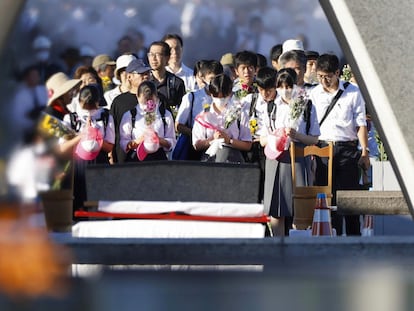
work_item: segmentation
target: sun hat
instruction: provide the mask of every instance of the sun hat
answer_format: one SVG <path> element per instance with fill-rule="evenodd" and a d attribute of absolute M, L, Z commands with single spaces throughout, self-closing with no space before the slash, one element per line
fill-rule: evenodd
<path fill-rule="evenodd" d="M 75 153 L 80 159 L 87 160 L 91 160 L 95 159 L 98 155 L 102 147 L 103 141 L 103 136 L 99 129 L 88 125 L 85 132 L 81 134 L 82 137 L 76 148 Z"/>
<path fill-rule="evenodd" d="M 268 136 L 268 141 L 264 149 L 264 154 L 265 152 L 266 157 L 273 160 L 278 158 L 283 152 L 285 148 L 287 137 L 284 133 L 284 129 L 277 129 L 274 133 L 270 133 Z"/>
<path fill-rule="evenodd" d="M 132 61 L 136 59 L 136 58 L 134 55 L 130 54 L 125 54 L 127 55 L 122 55 L 117 58 L 116 63 L 116 68 L 114 72 L 116 78 L 117 76 L 118 78 L 118 71 L 123 68 L 127 69 L 126 68 L 129 64 Z"/>
<path fill-rule="evenodd" d="M 96 70 L 98 71 L 99 67 L 104 64 L 107 65 L 113 65 L 117 64 L 115 62 L 109 55 L 105 54 L 100 54 L 96 56 L 95 56 L 92 63 L 92 67 Z"/>
<path fill-rule="evenodd" d="M 130 62 L 126 68 L 126 72 L 129 73 L 136 73 L 141 74 L 151 70 L 151 68 L 145 64 L 143 60 L 141 59 L 135 59 Z"/>
<path fill-rule="evenodd" d="M 227 65 L 231 65 L 232 66 L 234 65 L 234 61 L 233 54 L 231 53 L 227 53 L 223 55 L 222 56 L 220 60 L 220 62 L 223 66 Z"/>
<path fill-rule="evenodd" d="M 143 161 L 149 153 L 150 154 L 156 152 L 159 148 L 160 147 L 159 143 L 159 139 L 157 135 L 156 135 L 154 131 L 146 131 L 144 141 L 140 143 L 137 149 L 137 156 L 140 161 Z"/>
<path fill-rule="evenodd" d="M 301 40 L 293 39 L 289 39 L 285 41 L 284 42 L 282 46 L 282 54 L 289 51 L 293 50 L 297 50 L 304 51 L 303 43 Z"/>
<path fill-rule="evenodd" d="M 46 82 L 46 86 L 48 93 L 48 106 L 55 100 L 81 84 L 81 79 L 70 79 L 66 74 L 62 72 L 58 72 L 50 77 Z"/>

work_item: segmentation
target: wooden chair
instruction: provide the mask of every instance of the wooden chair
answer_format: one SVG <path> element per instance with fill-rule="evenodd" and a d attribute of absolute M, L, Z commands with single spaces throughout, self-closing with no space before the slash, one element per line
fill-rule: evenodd
<path fill-rule="evenodd" d="M 315 202 L 317 193 L 326 193 L 328 206 L 331 204 L 332 192 L 332 177 L 333 155 L 333 144 L 329 143 L 326 147 L 320 147 L 313 145 L 304 147 L 304 148 L 296 146 L 295 143 L 291 142 L 290 147 L 291 164 L 292 170 L 292 183 L 293 189 L 292 193 L 294 213 L 293 226 L 297 229 L 303 230 L 308 228 L 312 225 Z M 321 186 L 297 186 L 297 180 L 295 163 L 295 159 L 305 157 L 313 155 L 324 158 L 328 158 L 328 181 L 327 185 Z"/>

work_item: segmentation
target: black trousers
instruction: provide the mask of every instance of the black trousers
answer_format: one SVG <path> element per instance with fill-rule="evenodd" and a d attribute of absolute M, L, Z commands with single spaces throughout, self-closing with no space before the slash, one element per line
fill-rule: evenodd
<path fill-rule="evenodd" d="M 336 205 L 336 190 L 360 190 L 359 179 L 359 168 L 358 164 L 361 154 L 357 147 L 357 142 L 339 142 L 334 145 L 333 170 L 332 182 L 333 188 L 333 192 L 332 205 Z M 338 215 L 335 211 L 332 214 L 332 226 L 336 229 L 337 235 L 342 235 L 342 227 L 343 221 L 345 218 L 346 235 L 360 235 L 360 224 L 359 215 L 354 215 L 344 216 Z M 316 158 L 317 166 L 315 180 L 315 185 L 327 185 L 327 158 Z M 325 142 L 317 144 L 321 147 L 326 146 Z"/>

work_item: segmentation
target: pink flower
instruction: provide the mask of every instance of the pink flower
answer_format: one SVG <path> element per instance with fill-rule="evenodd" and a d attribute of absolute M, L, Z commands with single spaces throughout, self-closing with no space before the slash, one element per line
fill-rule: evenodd
<path fill-rule="evenodd" d="M 155 110 L 156 106 L 155 102 L 152 100 L 148 100 L 146 104 L 146 106 L 145 111 L 148 112 L 153 112 Z"/>

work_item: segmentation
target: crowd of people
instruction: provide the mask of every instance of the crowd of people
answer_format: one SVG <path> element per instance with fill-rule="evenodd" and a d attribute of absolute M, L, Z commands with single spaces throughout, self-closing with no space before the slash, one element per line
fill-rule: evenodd
<path fill-rule="evenodd" d="M 276 235 L 285 235 L 292 226 L 293 214 L 291 163 L 289 152 L 290 141 L 301 146 L 316 144 L 322 146 L 333 141 L 335 151 L 334 160 L 333 193 L 339 189 L 360 189 L 360 169 L 367 170 L 370 164 L 365 103 L 356 84 L 341 80 L 341 59 L 333 53 L 321 53 L 305 49 L 303 38 L 292 38 L 276 44 L 273 38 L 263 36 L 262 44 L 254 40 L 261 35 L 252 35 L 252 42 L 244 42 L 236 52 L 224 52 L 217 56 L 207 53 L 206 57 L 190 60 L 191 66 L 185 65 L 184 54 L 185 49 L 205 49 L 193 42 L 189 43 L 177 32 L 168 32 L 160 38 L 137 50 L 136 39 L 126 35 L 118 42 L 118 53 L 82 53 L 68 49 L 62 56 L 65 60 L 65 67 L 50 62 L 51 40 L 43 35 L 36 36 L 32 47 L 38 61 L 25 68 L 21 75 L 22 83 L 13 106 L 13 117 L 18 123 L 19 134 L 32 154 L 29 161 L 40 161 L 44 165 L 35 165 L 33 179 L 27 178 L 26 170 L 20 169 L 11 173 L 9 182 L 28 200 L 36 198 L 36 184 L 42 184 L 43 191 L 52 180 L 61 179 L 63 187 L 74 187 L 75 208 L 81 207 L 86 197 L 84 174 L 85 166 L 95 164 L 116 165 L 127 162 L 182 160 L 240 163 L 252 163 L 260 166 L 261 176 L 259 202 L 263 202 L 266 211 L 271 217 L 272 232 Z M 299 165 L 299 183 L 303 185 L 325 184 L 326 164 L 320 159 L 304 159 Z M 345 216 L 346 235 L 360 235 L 359 217 Z M 51 119 L 58 123 L 59 131 L 46 135 L 45 130 Z M 342 217 L 334 215 L 333 223 L 338 235 L 342 234 Z M 263 19 L 251 18 L 251 28 L 262 28 Z M 65 162 L 72 160 L 74 177 L 67 173 Z M 52 162 L 49 157 L 51 153 L 55 156 Z M 335 205 L 335 195 L 331 204 Z"/>

